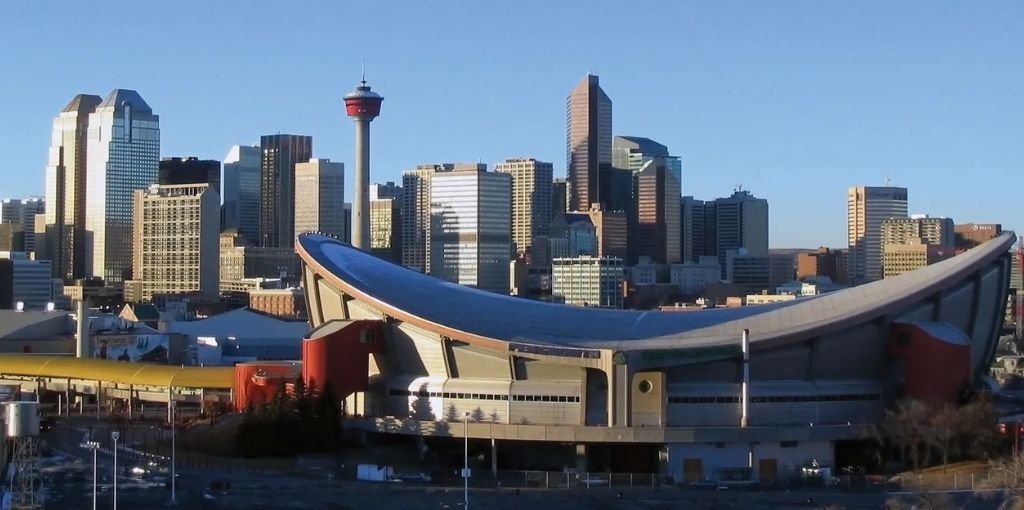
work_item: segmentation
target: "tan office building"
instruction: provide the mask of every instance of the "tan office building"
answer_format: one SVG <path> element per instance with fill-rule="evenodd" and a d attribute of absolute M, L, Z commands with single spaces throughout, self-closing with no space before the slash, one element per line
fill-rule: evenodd
<path fill-rule="evenodd" d="M 622 211 L 608 211 L 595 208 L 587 212 L 596 231 L 597 241 L 597 258 L 615 257 L 626 261 L 627 254 L 628 228 L 626 213 Z"/>
<path fill-rule="evenodd" d="M 401 242 L 401 200 L 396 198 L 389 198 L 385 199 L 370 199 L 370 249 L 376 255 L 387 260 L 397 263 L 401 262 L 402 247 Z"/>
<path fill-rule="evenodd" d="M 260 278 L 278 278 L 290 282 L 297 282 L 299 273 L 299 259 L 292 248 L 255 247 L 248 241 L 247 237 L 235 230 L 225 232 L 220 235 L 219 272 L 221 293 L 233 292 L 250 288 L 255 284 L 248 280 Z"/>
<path fill-rule="evenodd" d="M 552 199 L 553 165 L 530 158 L 508 159 L 495 166 L 494 172 L 511 174 L 512 180 L 512 237 L 514 249 L 517 255 L 522 255 L 532 248 L 534 238 L 548 235 L 552 216 Z"/>
<path fill-rule="evenodd" d="M 922 268 L 953 256 L 954 252 L 953 247 L 928 244 L 919 239 L 913 239 L 909 242 L 901 244 L 888 244 L 884 246 L 884 277 L 888 278 Z"/>
<path fill-rule="evenodd" d="M 217 295 L 219 280 L 219 194 L 207 184 L 185 184 L 181 185 L 151 185 L 148 189 L 136 191 L 134 195 L 134 222 L 133 271 L 134 289 L 141 289 L 136 298 L 149 301 L 154 294 L 200 293 L 211 296 Z"/>
<path fill-rule="evenodd" d="M 431 194 L 431 179 L 436 173 L 452 171 L 456 166 L 447 162 L 439 164 L 424 164 L 403 173 L 402 184 L 402 246 L 401 265 L 422 272 L 429 272 L 430 268 Z"/>
<path fill-rule="evenodd" d="M 906 188 L 896 187 L 874 187 L 861 186 L 848 188 L 848 272 L 850 283 L 858 284 L 877 280 L 883 278 L 883 245 L 881 237 L 881 224 L 888 218 L 908 218 L 908 193 Z"/>
<path fill-rule="evenodd" d="M 295 207 L 294 222 L 296 235 L 308 232 L 320 232 L 344 239 L 346 233 L 344 192 L 344 164 L 325 159 L 312 159 L 307 162 L 297 163 L 295 167 Z"/>
<path fill-rule="evenodd" d="M 883 246 L 890 244 L 902 244 L 907 243 L 915 239 L 919 239 L 926 244 L 931 244 L 943 246 L 954 246 L 954 224 L 952 219 L 937 217 L 912 217 L 910 218 L 890 218 L 883 221 L 881 230 Z"/>

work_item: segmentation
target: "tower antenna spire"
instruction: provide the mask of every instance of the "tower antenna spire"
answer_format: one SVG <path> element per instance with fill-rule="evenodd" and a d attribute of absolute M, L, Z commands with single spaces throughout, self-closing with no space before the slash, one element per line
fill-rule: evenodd
<path fill-rule="evenodd" d="M 361 58 L 361 83 L 362 85 L 366 85 L 365 74 L 365 58 Z"/>

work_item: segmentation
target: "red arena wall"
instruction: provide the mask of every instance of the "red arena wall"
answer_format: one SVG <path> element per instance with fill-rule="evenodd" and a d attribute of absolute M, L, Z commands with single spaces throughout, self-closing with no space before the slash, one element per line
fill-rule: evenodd
<path fill-rule="evenodd" d="M 329 382 L 336 397 L 340 400 L 357 391 L 366 391 L 368 387 L 369 357 L 372 353 L 384 352 L 383 322 L 374 320 L 359 320 L 357 321 L 337 321 L 325 324 L 313 332 L 303 342 L 302 354 L 303 360 L 302 369 L 303 379 L 307 385 L 321 388 Z"/>
<path fill-rule="evenodd" d="M 240 363 L 235 366 L 234 406 L 237 412 L 243 411 L 251 403 L 255 404 L 269 402 L 273 397 L 279 385 L 294 382 L 299 373 L 298 364 L 293 362 L 260 361 Z"/>
<path fill-rule="evenodd" d="M 902 360 L 903 397 L 927 401 L 950 402 L 956 400 L 965 387 L 970 384 L 971 364 L 971 356 L 968 336 L 948 324 L 930 323 L 893 323 L 889 349 L 891 357 Z"/>

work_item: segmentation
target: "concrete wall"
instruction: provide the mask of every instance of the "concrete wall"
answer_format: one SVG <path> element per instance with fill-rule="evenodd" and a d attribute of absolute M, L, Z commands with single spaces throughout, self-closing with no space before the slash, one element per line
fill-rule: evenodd
<path fill-rule="evenodd" d="M 673 477 L 678 482 L 698 483 L 703 482 L 716 482 L 721 480 L 722 468 L 746 468 L 752 458 L 752 480 L 756 481 L 771 477 L 770 467 L 774 462 L 778 479 L 782 480 L 799 476 L 801 467 L 816 459 L 821 467 L 834 467 L 834 453 L 832 443 L 828 441 L 817 441 L 797 442 L 763 442 L 755 444 L 715 443 L 677 443 L 668 445 L 668 475 Z"/>

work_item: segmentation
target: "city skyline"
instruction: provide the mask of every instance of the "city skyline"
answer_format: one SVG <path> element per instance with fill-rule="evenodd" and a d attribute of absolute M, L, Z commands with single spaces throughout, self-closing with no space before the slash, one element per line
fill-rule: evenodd
<path fill-rule="evenodd" d="M 389 95 L 388 115 L 375 123 L 372 182 L 398 181 L 403 170 L 425 161 L 479 161 L 492 164 L 514 156 L 555 162 L 554 175 L 563 177 L 565 95 L 588 71 L 601 76 L 601 85 L 615 103 L 615 135 L 647 136 L 668 145 L 683 160 L 683 195 L 702 197 L 723 196 L 738 184 L 773 203 L 772 247 L 844 246 L 844 196 L 849 186 L 893 184 L 914 190 L 909 212 L 947 215 L 960 221 L 997 222 L 1021 230 L 1012 195 L 1024 155 L 1012 135 L 1024 131 L 1024 101 L 1015 93 L 1024 76 L 1012 63 L 1017 33 L 1010 24 L 1022 7 L 1008 2 L 980 12 L 967 7 L 919 12 L 897 6 L 814 6 L 797 9 L 769 5 L 739 9 L 703 5 L 656 6 L 657 17 L 679 21 L 678 31 L 655 30 L 630 45 L 595 39 L 591 46 L 573 43 L 577 29 L 557 22 L 578 11 L 582 22 L 599 23 L 613 12 L 606 3 L 586 13 L 571 1 L 564 5 L 531 4 L 475 9 L 370 6 L 373 15 L 387 16 L 389 29 L 381 32 L 350 26 L 352 46 L 335 44 L 337 29 L 324 26 L 339 7 L 310 3 L 313 39 L 289 37 L 296 29 L 284 27 L 277 36 L 311 46 L 295 67 L 323 74 L 317 81 L 301 81 L 291 74 L 243 87 L 194 79 L 232 59 L 235 70 L 296 51 L 300 43 L 289 42 L 263 56 L 250 55 L 231 34 L 258 28 L 279 16 L 262 16 L 213 5 L 195 26 L 201 36 L 171 48 L 159 48 L 133 66 L 101 68 L 82 58 L 58 79 L 43 57 L 58 43 L 45 36 L 50 29 L 86 27 L 92 18 L 116 22 L 142 13 L 135 6 L 92 12 L 52 12 L 37 6 L 15 8 L 0 26 L 0 42 L 33 41 L 18 57 L 0 56 L 17 79 L 0 85 L 12 98 L 19 88 L 32 88 L 37 100 L 14 104 L 0 133 L 0 148 L 9 156 L 0 169 L 4 197 L 42 196 L 48 137 L 54 113 L 77 93 L 124 87 L 139 90 L 162 116 L 162 156 L 191 154 L 203 159 L 220 159 L 233 144 L 248 145 L 269 132 L 299 132 L 317 139 L 316 156 L 353 165 L 352 122 L 345 118 L 341 97 L 359 81 L 359 58 L 367 57 L 367 80 Z M 492 19 L 457 37 L 443 34 L 413 41 L 402 35 L 390 46 L 377 43 L 435 19 L 468 19 Z M 537 31 L 556 26 L 558 36 L 526 41 L 479 37 L 473 48 L 465 48 L 462 35 L 497 33 L 528 18 L 540 21 Z M 529 81 L 468 79 L 533 62 L 536 78 Z M 172 23 L 191 11 L 158 7 L 143 15 Z M 622 22 L 651 18 L 651 10 L 613 11 Z M 194 75 L 168 74 L 166 70 L 184 62 L 196 68 Z M 988 194 L 983 202 L 957 200 L 959 193 Z M 494 53 L 482 67 L 465 53 Z M 145 26 L 121 23 L 130 37 Z M 636 67 L 655 70 L 637 81 Z M 86 54 L 95 42 L 79 36 Z M 616 64 L 626 55 L 633 59 L 628 66 Z M 41 29 L 30 38 L 26 26 Z M 446 79 L 422 80 L 441 73 Z"/>

